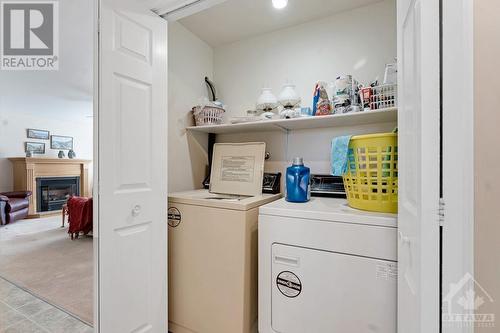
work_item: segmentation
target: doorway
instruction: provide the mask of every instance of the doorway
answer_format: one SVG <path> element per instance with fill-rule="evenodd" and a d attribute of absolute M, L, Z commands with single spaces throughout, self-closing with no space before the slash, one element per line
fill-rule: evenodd
<path fill-rule="evenodd" d="M 116 209 L 116 207 L 110 207 L 113 208 L 115 212 L 125 212 L 126 210 L 127 216 L 123 218 L 126 223 L 129 216 L 129 215 L 134 217 L 135 216 L 143 216 L 142 212 L 149 211 L 147 206 L 143 204 L 136 204 L 135 199 L 131 200 L 132 201 L 127 201 L 125 206 L 120 206 L 120 208 L 124 208 L 123 210 L 121 209 Z M 147 230 L 147 221 L 142 221 L 142 223 L 138 223 L 136 224 L 132 227 L 126 225 L 120 226 L 115 226 L 113 229 L 107 230 L 111 232 L 106 236 L 111 237 L 112 237 L 114 232 L 123 236 L 129 236 L 138 234 L 138 231 L 142 231 Z M 9 107 L 7 106 L 9 106 L 4 98 L 2 98 L 2 103 L 1 105 L 2 107 L 0 111 L 1 122 L 2 130 L 1 135 L 2 133 L 2 142 L 9 142 L 6 140 L 4 140 L 7 137 L 8 129 L 10 129 L 10 124 L 14 123 L 12 120 L 11 115 L 8 109 Z M 33 80 L 38 84 L 36 85 L 40 86 L 44 88 L 36 88 L 38 89 L 42 89 L 43 94 L 44 96 L 49 95 L 51 95 L 46 92 L 54 87 L 57 88 L 54 90 L 57 90 L 62 86 L 66 87 L 72 85 L 67 82 L 65 82 L 61 83 L 61 86 L 55 85 L 47 84 L 47 81 L 43 79 L 37 78 Z M 129 180 L 133 178 L 136 176 L 132 173 L 125 173 L 126 177 L 124 179 L 130 182 L 123 184 L 127 185 L 120 189 L 123 190 L 123 193 L 129 193 L 130 195 L 130 189 L 134 190 L 141 189 L 139 185 L 142 183 L 138 182 L 134 183 Z M 123 82 L 123 87 L 128 88 L 132 89 L 126 91 L 134 93 L 138 91 L 140 91 L 141 87 L 145 87 L 137 83 L 141 80 L 137 80 L 127 81 L 126 79 L 121 81 L 122 84 Z M 64 94 L 64 97 L 69 97 L 68 100 L 78 100 L 79 95 L 74 91 L 79 91 L 78 87 L 80 87 L 80 82 L 76 84 L 75 83 L 76 90 L 71 92 L 74 92 L 72 93 Z M 113 280 L 110 280 L 102 282 L 107 283 L 109 288 L 104 289 L 108 291 L 113 289 L 115 287 L 121 287 L 123 291 L 123 289 L 124 285 L 126 287 L 131 285 L 128 280 L 123 283 L 124 284 L 114 286 L 114 285 L 109 282 L 113 282 Z M 96 304 L 104 311 L 108 306 L 113 305 L 113 302 L 106 303 L 102 303 L 98 300 L 97 299 Z M 131 124 L 135 121 L 136 119 L 140 125 L 140 121 L 144 119 L 140 117 L 138 118 L 133 118 L 133 117 L 126 120 Z M 30 144 L 31 149 L 41 151 L 41 144 L 35 145 L 37 144 Z M 109 268 L 113 265 L 109 265 L 109 261 L 107 266 L 106 263 L 103 263 L 102 266 L 99 266 L 100 270 L 98 270 L 99 273 L 103 273 L 102 268 Z M 95 177 L 97 177 L 98 172 L 103 171 L 109 172 L 113 171 L 113 168 L 102 170 L 101 170 L 97 167 L 93 169 L 97 171 Z M 1 189 L 1 190 L 6 192 L 10 192 L 13 187 L 13 186 L 8 185 Z M 56 133 L 61 136 L 66 137 L 71 137 L 70 133 L 64 133 L 61 129 L 60 133 Z M 105 255 L 109 255 L 108 259 L 113 259 L 112 253 L 113 254 L 111 246 L 108 248 L 109 252 Z M 122 142 L 128 143 L 134 145 L 137 141 L 138 140 L 134 140 L 126 141 L 129 139 L 128 137 Z M 5 84 L 5 86 L 11 85 L 15 81 L 10 80 L 6 80 L 6 82 L 2 84 L 2 89 L 4 84 Z M 23 95 L 17 95 L 16 97 L 16 101 L 22 101 L 25 96 Z M 96 126 L 98 120 L 94 119 L 94 129 L 95 133 L 99 132 L 98 131 Z M 104 153 L 102 156 L 107 157 L 111 156 L 110 154 L 114 151 L 110 150 L 109 149 L 108 154 L 104 151 L 105 155 Z M 118 276 L 119 271 L 115 270 L 111 270 L 107 272 L 109 273 L 110 272 L 115 275 Z M 128 101 L 132 103 L 129 105 L 131 105 L 139 99 L 136 99 L 132 98 Z M 8 151 L 8 149 L 3 146 L 2 147 L 1 154 Z M 84 156 L 82 153 L 77 150 L 77 155 L 78 153 L 79 158 L 83 158 Z M 113 298 L 118 298 L 117 295 L 112 293 L 107 295 L 112 297 Z M 131 131 L 129 134 L 131 138 L 134 138 L 135 132 Z M 33 142 L 37 143 L 40 143 L 44 139 L 37 139 Z M 75 139 L 75 144 L 76 146 L 76 142 L 80 142 L 80 139 L 76 140 L 76 134 L 75 136 L 74 134 L 73 139 Z M 131 265 L 127 268 L 132 269 L 138 266 Z M 58 78 L 58 77 L 58 75 L 51 73 L 52 74 L 49 74 L 55 76 L 50 78 Z M 92 114 L 88 115 L 91 123 L 92 121 Z M 106 139 L 110 138 L 112 139 L 116 137 L 112 135 L 110 137 L 106 136 Z M 159 207 L 163 207 L 162 206 L 165 202 L 164 200 L 163 203 L 159 202 Z M 78 17 L 81 17 L 82 15 L 81 11 L 78 12 Z M 33 126 L 33 129 L 43 129 L 44 128 L 40 128 Z M 7 78 L 8 76 L 4 76 L 2 72 L 2 78 Z M 69 125 L 64 129 L 70 128 L 73 127 Z M 136 167 L 138 166 L 131 163 L 132 167 Z M 136 97 L 141 97 L 140 93 L 139 95 L 133 95 Z M 7 153 L 6 155 L 1 155 L 0 157 L 7 157 Z M 49 226 L 49 222 L 43 225 L 45 226 Z M 109 88 L 113 85 L 104 85 Z M 43 103 L 38 104 L 35 106 L 39 107 L 39 105 L 43 105 Z M 90 89 L 90 97 L 92 94 L 92 89 Z M 133 51 L 141 51 L 140 49 L 136 49 Z M 95 59 L 96 63 L 98 58 L 96 55 Z M 129 255 L 130 254 L 134 253 L 134 251 L 130 251 Z M 156 201 L 160 198 L 156 197 L 155 199 Z M 92 169 L 93 168 L 89 168 L 89 173 Z M 104 136 L 101 136 L 101 139 L 104 139 Z M 116 279 L 115 281 L 120 281 L 120 279 Z M 112 315 L 107 318 L 112 318 L 113 316 Z M 96 82 L 98 78 L 93 80 Z M 107 239 L 103 239 L 104 243 Z M 125 246 L 122 250 L 126 250 Z M 142 327 L 140 323 L 138 327 Z M 93 10 L 97 11 L 96 7 Z M 130 44 L 126 45 L 123 46 L 130 46 Z M 121 78 L 125 77 L 122 74 Z M 95 136 L 96 137 L 100 137 L 96 134 Z M 123 95 L 126 97 L 127 93 Z M 93 101 L 97 103 L 96 99 Z M 15 123 L 19 123 L 19 121 L 16 121 Z M 94 147 L 96 144 L 96 142 L 94 142 Z M 94 159 L 94 166 L 96 161 Z M 59 77 L 60 78 L 64 79 L 64 77 Z M 67 16 L 71 18 L 71 15 Z M 12 96 L 16 96 L 13 93 Z M 138 250 L 138 247 L 134 248 Z M 131 277 L 127 275 L 127 278 Z M 98 285 L 97 281 L 95 285 Z M 93 31 L 92 27 L 90 30 Z M 2 170 L 4 170 L 3 167 L 2 165 Z M 1 185 L 4 186 L 3 182 Z M 137 55 L 137 52 L 134 53 Z M 20 153 L 15 153 L 18 154 L 22 154 Z M 128 53 L 132 53 L 134 52 L 130 52 Z M 115 162 L 117 161 L 113 161 L 111 162 Z M 142 247 L 139 249 L 143 249 Z M 97 265 L 96 263 L 96 267 L 98 267 Z M 103 307 L 101 308 L 101 304 Z M 113 313 L 109 313 L 107 314 L 111 314 Z M 103 329 L 103 331 L 107 331 L 105 330 Z M 8 88 L 7 90 L 4 91 L 8 91 Z M 92 103 L 92 99 L 91 102 L 89 103 Z M 111 124 L 111 121 L 110 123 L 107 124 Z M 3 135 L 5 135 L 5 138 L 4 137 Z M 132 170 L 131 168 L 129 171 Z M 115 4 L 115 2 L 112 3 Z M 40 113 L 37 114 L 40 115 Z M 133 115 L 132 112 L 131 115 Z M 54 118 L 57 119 L 57 117 Z M 3 176 L 2 179 L 4 179 Z M 141 188 L 144 189 L 144 187 Z M 14 226 L 14 224 L 11 225 Z M 109 62 L 108 65 L 110 64 Z M 139 138 L 142 139 L 144 138 Z M 102 175 L 104 174 L 99 174 Z M 129 186 L 132 185 L 134 186 Z M 113 192 L 108 192 L 111 193 Z M 155 206 L 156 208 L 156 203 Z M 113 215 L 108 215 L 111 216 Z M 20 225 L 22 224 L 17 224 Z M 107 238 L 110 239 L 112 238 Z M 121 266 L 124 267 L 126 266 Z M 97 306 L 96 309 L 98 308 Z"/>
<path fill-rule="evenodd" d="M 71 196 L 86 200 L 92 196 L 93 185 L 93 74 L 94 0 L 81 1 L 62 1 L 50 10 L 54 13 L 53 36 L 59 41 L 58 69 L 42 70 L 31 68 L 23 70 L 1 70 L 0 81 L 0 184 L 0 309 L 1 314 L 0 331 L 93 332 L 93 275 L 94 265 L 93 252 L 92 221 L 82 217 L 68 200 Z M 79 225 L 85 219 L 87 225 L 82 230 Z"/>

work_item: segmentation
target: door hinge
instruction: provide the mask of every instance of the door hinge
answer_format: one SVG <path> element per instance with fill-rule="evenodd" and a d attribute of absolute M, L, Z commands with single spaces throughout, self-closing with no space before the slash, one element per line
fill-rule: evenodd
<path fill-rule="evenodd" d="M 439 201 L 438 215 L 439 221 L 439 226 L 444 226 L 445 216 L 445 202 L 443 198 L 440 198 Z"/>

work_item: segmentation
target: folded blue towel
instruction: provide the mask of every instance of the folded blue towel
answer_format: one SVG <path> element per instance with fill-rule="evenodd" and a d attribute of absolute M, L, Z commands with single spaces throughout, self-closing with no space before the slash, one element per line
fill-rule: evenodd
<path fill-rule="evenodd" d="M 350 135 L 348 136 L 335 137 L 332 141 L 331 150 L 331 172 L 333 176 L 341 176 L 347 172 L 348 148 L 351 137 Z"/>

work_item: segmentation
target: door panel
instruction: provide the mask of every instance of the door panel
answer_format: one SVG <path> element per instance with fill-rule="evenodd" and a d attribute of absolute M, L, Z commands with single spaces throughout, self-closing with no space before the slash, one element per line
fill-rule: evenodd
<path fill-rule="evenodd" d="M 117 15 L 114 23 L 115 25 L 116 37 L 115 35 L 116 44 L 115 49 L 124 53 L 129 56 L 135 57 L 149 65 L 151 64 L 151 47 L 152 31 L 124 17 Z"/>
<path fill-rule="evenodd" d="M 152 128 L 151 92 L 152 88 L 150 83 L 146 82 L 141 82 L 132 78 L 114 74 L 113 78 L 115 88 L 114 95 L 115 99 L 114 103 L 118 128 L 115 140 L 116 151 L 120 168 L 117 174 L 116 187 L 117 191 L 141 190 L 146 191 L 151 191 L 151 172 L 153 133 L 148 131 Z M 141 135 L 130 135 L 131 130 L 143 134 Z M 141 110 L 141 112 L 136 112 L 136 110 Z"/>
<path fill-rule="evenodd" d="M 439 127 L 440 120 L 439 83 L 440 78 L 439 53 L 439 2 L 422 0 L 398 0 L 397 19 L 398 34 L 399 88 L 399 108 L 398 115 L 399 137 L 399 211 L 398 215 L 399 233 L 398 251 L 399 269 L 398 298 L 398 332 L 413 333 L 433 333 L 439 331 L 439 221 L 438 217 L 439 201 Z"/>
<path fill-rule="evenodd" d="M 98 146 L 99 168 L 99 250 L 100 332 L 167 332 L 167 285 L 166 266 L 167 254 L 166 223 L 167 189 L 166 185 L 167 121 L 166 79 L 167 75 L 167 57 L 166 53 L 167 33 L 166 22 L 148 9 L 140 7 L 135 0 L 101 0 L 99 90 L 99 142 Z"/>
<path fill-rule="evenodd" d="M 371 332 L 396 333 L 396 305 L 397 263 L 389 261 L 293 246 L 274 243 L 272 247 L 272 278 L 266 282 L 271 284 L 272 324 L 273 331 L 286 333 L 325 332 L 360 333 Z"/>

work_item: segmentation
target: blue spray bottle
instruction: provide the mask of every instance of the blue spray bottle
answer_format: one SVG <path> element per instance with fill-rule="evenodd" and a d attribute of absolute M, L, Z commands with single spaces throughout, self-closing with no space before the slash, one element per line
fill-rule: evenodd
<path fill-rule="evenodd" d="M 301 158 L 294 158 L 292 166 L 288 167 L 286 171 L 286 200 L 290 202 L 305 202 L 309 201 L 310 197 L 310 168 L 304 166 L 303 159 Z"/>

